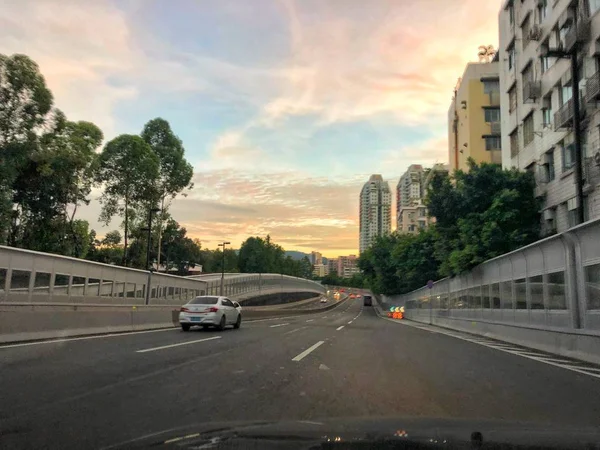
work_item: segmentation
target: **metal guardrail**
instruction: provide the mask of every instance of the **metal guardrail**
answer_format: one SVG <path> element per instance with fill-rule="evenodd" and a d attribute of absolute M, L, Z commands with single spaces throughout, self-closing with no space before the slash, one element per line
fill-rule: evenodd
<path fill-rule="evenodd" d="M 3 246 L 0 246 L 0 302 L 36 303 L 107 304 L 124 305 L 163 305 L 180 304 L 199 295 L 216 295 L 220 294 L 221 276 L 212 274 L 204 276 L 184 277 L 110 265 L 57 255 Z M 314 281 L 277 274 L 225 274 L 223 294 L 232 298 L 247 297 L 251 292 L 259 295 L 262 291 L 275 292 L 304 291 L 320 293 L 325 292 L 325 288 Z"/>
<path fill-rule="evenodd" d="M 485 262 L 467 273 L 435 282 L 431 289 L 424 287 L 407 294 L 393 296 L 393 301 L 406 307 L 406 317 L 421 321 L 433 321 L 437 318 L 452 318 L 522 326 L 549 330 L 580 331 L 600 336 L 600 233 L 600 218 L 512 252 Z"/>

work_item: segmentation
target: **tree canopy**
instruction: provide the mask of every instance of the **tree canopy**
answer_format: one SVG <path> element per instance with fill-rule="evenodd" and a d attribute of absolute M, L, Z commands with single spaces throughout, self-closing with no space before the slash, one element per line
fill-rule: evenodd
<path fill-rule="evenodd" d="M 434 175 L 426 200 L 430 216 L 435 217 L 435 223 L 415 236 L 396 233 L 380 238 L 359 257 L 359 265 L 368 283 L 375 292 L 387 294 L 399 294 L 409 292 L 425 285 L 428 281 L 459 274 L 469 270 L 486 260 L 514 250 L 537 240 L 540 232 L 539 205 L 534 193 L 535 181 L 532 174 L 514 169 L 504 171 L 499 165 L 482 163 L 480 166 L 469 160 L 469 172 L 457 171 L 451 176 L 441 173 Z"/>

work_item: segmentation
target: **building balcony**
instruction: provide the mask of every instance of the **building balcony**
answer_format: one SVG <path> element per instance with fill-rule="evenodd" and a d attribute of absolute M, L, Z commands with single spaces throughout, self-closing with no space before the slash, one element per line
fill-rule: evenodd
<path fill-rule="evenodd" d="M 554 130 L 557 131 L 562 128 L 568 128 L 572 126 L 573 118 L 573 99 L 569 99 L 564 105 L 560 107 L 558 111 L 554 115 Z"/>
<path fill-rule="evenodd" d="M 577 44 L 583 43 L 587 42 L 590 38 L 591 34 L 591 28 L 589 20 L 581 20 L 576 25 L 574 24 L 571 26 L 564 39 L 564 46 L 566 52 L 571 52 Z"/>
<path fill-rule="evenodd" d="M 586 100 L 588 103 L 596 101 L 600 99 L 600 70 L 586 80 Z"/>
<path fill-rule="evenodd" d="M 600 156 L 584 158 L 582 162 L 582 177 L 584 181 L 584 190 L 587 192 L 594 190 L 597 185 L 600 184 Z M 596 155 L 600 155 L 599 151 Z"/>
<path fill-rule="evenodd" d="M 541 96 L 541 89 L 542 91 L 541 81 L 526 81 L 523 85 L 523 102 L 527 103 L 530 102 L 534 102 L 538 100 Z"/>

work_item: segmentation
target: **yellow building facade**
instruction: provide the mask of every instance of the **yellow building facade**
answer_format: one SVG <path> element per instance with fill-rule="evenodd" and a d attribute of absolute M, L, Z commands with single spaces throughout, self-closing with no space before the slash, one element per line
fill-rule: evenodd
<path fill-rule="evenodd" d="M 478 163 L 484 162 L 501 164 L 502 160 L 501 153 L 500 101 L 499 82 L 499 63 L 497 57 L 492 62 L 472 63 L 467 64 L 464 74 L 455 87 L 454 94 L 448 113 L 448 125 L 449 163 L 451 174 L 455 169 L 468 170 L 467 164 L 468 158 L 473 158 Z"/>

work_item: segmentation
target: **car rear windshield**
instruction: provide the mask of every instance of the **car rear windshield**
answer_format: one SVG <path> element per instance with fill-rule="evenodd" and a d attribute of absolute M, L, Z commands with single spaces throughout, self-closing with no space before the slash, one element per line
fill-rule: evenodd
<path fill-rule="evenodd" d="M 193 304 L 212 305 L 217 304 L 218 300 L 218 297 L 213 297 L 208 296 L 204 297 L 198 297 L 190 301 L 188 304 Z"/>
<path fill-rule="evenodd" d="M 370 299 L 373 298 L 369 295 L 364 295 L 364 298 L 366 299 Z"/>

